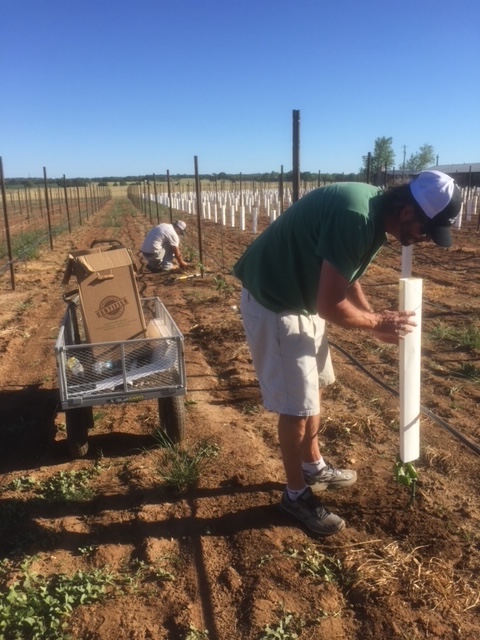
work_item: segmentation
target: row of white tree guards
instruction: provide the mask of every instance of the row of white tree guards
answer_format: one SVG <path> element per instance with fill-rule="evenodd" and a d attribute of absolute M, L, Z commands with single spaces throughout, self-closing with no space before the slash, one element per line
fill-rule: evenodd
<path fill-rule="evenodd" d="M 257 233 L 257 221 L 261 212 L 272 222 L 287 208 L 292 204 L 293 189 L 285 188 L 282 201 L 278 189 L 245 190 L 241 194 L 237 191 L 205 191 L 201 193 L 201 209 L 203 218 L 227 226 L 245 231 L 247 215 L 252 221 L 251 229 L 253 233 Z M 471 189 L 462 188 L 462 209 L 455 222 L 455 227 L 460 229 L 464 220 L 470 222 L 477 213 L 480 190 L 477 186 Z M 173 210 L 184 212 L 191 215 L 197 215 L 197 201 L 196 192 L 173 193 L 171 197 L 171 205 Z M 170 203 L 169 195 L 158 193 L 156 197 L 159 204 L 169 207 Z M 155 194 L 149 194 L 151 200 L 155 202 Z M 307 190 L 302 191 L 299 196 L 306 194 Z M 149 196 L 143 193 L 144 198 Z"/>

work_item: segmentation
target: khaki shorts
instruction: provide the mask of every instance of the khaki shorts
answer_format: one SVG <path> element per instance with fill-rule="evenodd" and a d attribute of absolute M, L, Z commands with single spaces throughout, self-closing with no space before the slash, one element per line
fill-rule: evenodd
<path fill-rule="evenodd" d="M 305 316 L 289 312 L 275 313 L 260 305 L 244 287 L 241 299 L 241 314 L 253 362 L 260 385 L 265 408 L 276 413 L 297 416 L 308 416 L 320 414 L 319 389 L 334 382 L 335 378 L 325 331 L 325 321 L 317 315 Z"/>

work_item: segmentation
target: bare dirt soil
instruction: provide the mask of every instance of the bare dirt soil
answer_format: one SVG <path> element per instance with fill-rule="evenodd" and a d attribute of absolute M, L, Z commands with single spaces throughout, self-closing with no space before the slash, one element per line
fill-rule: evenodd
<path fill-rule="evenodd" d="M 98 569 L 124 578 L 103 602 L 75 607 L 66 627 L 71 638 L 86 640 L 214 640 L 280 638 L 357 640 L 479 639 L 480 481 L 478 454 L 445 427 L 453 427 L 470 441 L 479 443 L 480 355 L 478 336 L 480 317 L 480 237 L 474 226 L 456 231 L 456 243 L 450 251 L 427 246 L 415 249 L 413 275 L 424 278 L 424 328 L 422 374 L 422 405 L 444 421 L 443 427 L 430 417 L 422 416 L 418 487 L 414 507 L 409 507 L 410 491 L 395 482 L 393 469 L 398 450 L 399 398 L 384 385 L 398 391 L 398 348 L 379 343 L 365 334 L 329 327 L 337 382 L 325 392 L 321 441 L 325 457 L 336 465 L 356 468 L 359 481 L 347 491 L 325 493 L 324 504 L 347 520 L 347 528 L 335 537 L 316 540 L 278 509 L 285 482 L 276 439 L 276 416 L 264 411 L 238 312 L 240 286 L 229 270 L 253 236 L 206 221 L 202 223 L 204 276 L 178 279 L 179 274 L 151 274 L 143 265 L 138 249 L 152 222 L 123 198 L 115 198 L 78 230 L 55 238 L 55 251 L 44 250 L 38 260 L 16 265 L 16 291 L 3 275 L 0 299 L 0 438 L 0 536 L 4 590 L 18 575 L 20 563 L 29 556 L 30 571 L 46 577 Z M 204 439 L 218 452 L 202 472 L 197 488 L 176 495 L 161 479 L 164 450 L 153 435 L 159 423 L 156 401 L 98 407 L 86 458 L 71 460 L 66 442 L 64 413 L 59 411 L 54 346 L 64 309 L 62 277 L 68 252 L 102 238 L 115 238 L 134 251 L 139 269 L 138 284 L 141 296 L 160 296 L 184 335 L 188 387 L 185 449 L 192 450 Z M 375 308 L 397 307 L 401 251 L 394 241 L 384 248 L 362 281 Z M 90 484 L 95 493 L 90 499 L 56 503 L 37 497 L 33 483 L 45 482 L 61 472 L 96 468 Z M 199 260 L 195 218 L 191 217 L 182 252 Z"/>

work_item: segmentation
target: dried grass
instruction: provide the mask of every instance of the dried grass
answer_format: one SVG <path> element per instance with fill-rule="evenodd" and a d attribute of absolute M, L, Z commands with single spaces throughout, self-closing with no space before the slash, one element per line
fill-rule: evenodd
<path fill-rule="evenodd" d="M 436 557 L 422 559 L 420 551 L 423 547 L 417 547 L 409 551 L 402 550 L 399 542 L 393 542 L 378 549 L 366 548 L 353 549 L 346 553 L 342 560 L 343 569 L 348 575 L 351 587 L 363 590 L 379 598 L 385 598 L 394 594 L 402 596 L 407 600 L 435 609 L 439 608 L 456 613 L 461 613 L 476 607 L 480 601 L 480 591 L 477 578 L 472 575 L 461 574 L 445 561 Z"/>
<path fill-rule="evenodd" d="M 421 451 L 421 462 L 427 467 L 443 474 L 452 474 L 458 470 L 458 466 L 456 462 L 456 458 L 451 454 L 443 450 L 439 450 L 432 446 L 428 445 Z"/>

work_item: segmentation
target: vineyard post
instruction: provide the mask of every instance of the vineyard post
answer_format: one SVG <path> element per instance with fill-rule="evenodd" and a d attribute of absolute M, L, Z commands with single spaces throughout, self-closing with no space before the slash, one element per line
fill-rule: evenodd
<path fill-rule="evenodd" d="M 2 197 L 4 214 L 5 226 L 5 232 L 7 245 L 7 249 L 9 264 L 11 282 L 12 290 L 15 290 L 15 276 L 13 264 L 13 259 L 9 226 L 5 184 L 4 178 L 2 157 L 0 155 L 0 182 Z"/>
<path fill-rule="evenodd" d="M 28 224 L 30 220 L 31 206 L 31 202 L 29 199 L 29 189 L 27 184 L 25 184 L 24 187 L 25 197 L 27 212 L 27 222 Z"/>
<path fill-rule="evenodd" d="M 284 180 L 283 165 L 281 165 L 281 169 L 279 179 L 279 201 L 280 205 L 279 209 L 279 213 L 282 214 L 284 209 Z"/>
<path fill-rule="evenodd" d="M 22 203 L 21 200 L 20 191 L 18 188 L 17 193 L 17 198 L 19 206 L 20 217 L 22 217 L 23 211 Z"/>
<path fill-rule="evenodd" d="M 50 246 L 51 250 L 53 250 L 53 237 L 51 224 L 50 207 L 49 193 L 47 180 L 47 176 L 46 167 L 43 167 L 44 182 L 45 194 L 46 207 L 47 211 L 47 216 L 49 236 Z"/>
<path fill-rule="evenodd" d="M 66 178 L 64 173 L 63 175 L 63 182 L 65 201 L 66 207 L 67 219 L 69 232 L 70 234 L 72 230 L 71 226 L 70 215 L 68 199 L 66 183 Z"/>
<path fill-rule="evenodd" d="M 88 222 L 89 216 L 89 207 L 88 198 L 87 183 L 85 183 L 84 188 L 84 196 L 86 211 L 86 216 Z"/>
<path fill-rule="evenodd" d="M 80 196 L 80 192 L 78 182 L 78 178 L 76 181 L 76 187 L 77 203 L 79 220 L 79 224 L 81 227 L 82 223 L 81 207 Z"/>
<path fill-rule="evenodd" d="M 37 191 L 40 208 L 41 217 L 43 220 L 43 203 L 42 192 L 40 188 L 40 186 Z"/>

